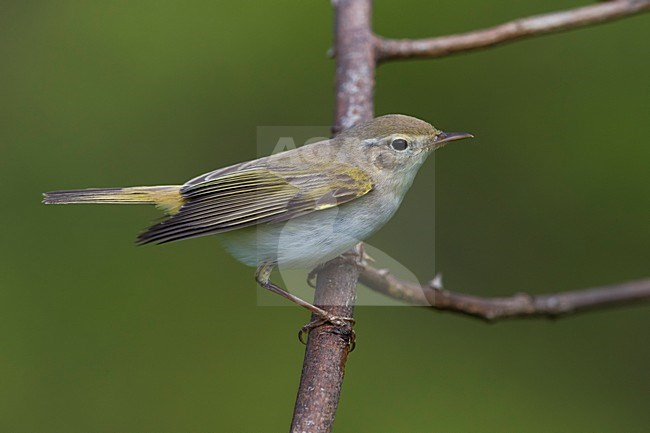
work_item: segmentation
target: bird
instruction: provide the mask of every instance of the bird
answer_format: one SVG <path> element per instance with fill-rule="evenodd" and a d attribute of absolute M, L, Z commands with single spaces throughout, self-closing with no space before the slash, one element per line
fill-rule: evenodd
<path fill-rule="evenodd" d="M 256 268 L 255 279 L 260 286 L 282 296 L 314 313 L 319 318 L 302 327 L 299 336 L 324 323 L 342 327 L 350 327 L 354 319 L 337 316 L 294 295 L 272 282 L 270 278 L 274 268 L 312 268 L 344 253 L 378 230 L 395 214 L 422 164 L 432 152 L 450 142 L 473 137 L 472 133 L 445 133 L 424 120 L 401 114 L 389 114 L 352 126 L 330 139 L 211 171 L 178 185 L 62 190 L 44 193 L 43 204 L 105 203 L 110 204 L 153 204 L 167 214 L 166 219 L 151 226 L 138 236 L 137 244 L 161 244 L 208 235 L 216 235 L 231 254 L 242 263 Z"/>

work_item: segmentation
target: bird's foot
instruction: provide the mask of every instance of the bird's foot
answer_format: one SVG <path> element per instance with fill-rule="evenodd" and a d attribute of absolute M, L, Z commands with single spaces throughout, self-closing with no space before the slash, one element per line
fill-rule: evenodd
<path fill-rule="evenodd" d="M 365 252 L 365 245 L 363 242 L 359 242 L 355 247 L 348 251 L 343 253 L 340 257 L 352 264 L 353 264 L 362 268 L 368 265 L 368 262 L 374 262 L 375 260 Z"/>
<path fill-rule="evenodd" d="M 307 279 L 307 283 L 310 287 L 315 289 L 316 287 L 316 279 L 318 275 L 318 273 L 326 266 L 323 264 L 319 264 L 308 273 Z"/>
<path fill-rule="evenodd" d="M 320 326 L 329 324 L 335 328 L 330 332 L 348 336 L 350 346 L 349 351 L 354 351 L 356 335 L 353 329 L 355 322 L 354 318 L 329 315 L 327 316 L 318 318 L 302 326 L 298 334 L 299 340 L 305 345 L 307 341 L 306 338 L 312 330 Z"/>

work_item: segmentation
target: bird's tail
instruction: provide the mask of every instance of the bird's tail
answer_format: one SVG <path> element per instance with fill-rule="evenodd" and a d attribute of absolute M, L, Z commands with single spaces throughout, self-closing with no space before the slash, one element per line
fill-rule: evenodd
<path fill-rule="evenodd" d="M 154 204 L 166 212 L 172 214 L 176 213 L 184 203 L 184 199 L 180 192 L 181 186 L 146 186 L 144 187 L 110 188 L 102 188 L 54 191 L 45 193 L 43 203 L 48 204 L 104 203 L 117 204 Z"/>

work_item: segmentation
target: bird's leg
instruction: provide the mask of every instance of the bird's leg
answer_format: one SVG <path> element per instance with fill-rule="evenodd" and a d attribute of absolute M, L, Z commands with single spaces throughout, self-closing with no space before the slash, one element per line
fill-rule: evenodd
<path fill-rule="evenodd" d="M 341 317 L 333 315 L 321 308 L 299 298 L 276 285 L 270 281 L 270 275 L 275 265 L 271 263 L 263 263 L 257 269 L 255 275 L 256 280 L 260 286 L 289 300 L 309 310 L 319 318 L 301 327 L 299 334 L 299 338 L 301 342 L 305 343 L 304 339 L 304 335 L 309 333 L 313 329 L 326 323 L 329 323 L 337 327 L 353 332 L 351 328 L 354 323 L 354 319 L 345 317 Z"/>
<path fill-rule="evenodd" d="M 328 312 L 286 291 L 270 281 L 270 276 L 274 266 L 273 264 L 265 263 L 257 268 L 255 275 L 256 280 L 260 286 L 289 300 L 309 310 L 315 314 L 326 319 L 330 316 Z"/>

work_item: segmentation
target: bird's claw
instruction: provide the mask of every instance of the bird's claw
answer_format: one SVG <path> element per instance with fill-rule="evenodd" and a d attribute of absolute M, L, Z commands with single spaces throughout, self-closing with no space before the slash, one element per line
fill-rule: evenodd
<path fill-rule="evenodd" d="M 352 264 L 358 266 L 362 268 L 367 266 L 369 262 L 375 262 L 374 258 L 368 255 L 365 250 L 365 245 L 363 242 L 359 242 L 350 250 L 341 254 L 342 258 Z"/>
<path fill-rule="evenodd" d="M 324 264 L 319 264 L 308 273 L 307 280 L 307 284 L 311 287 L 315 289 L 316 287 L 316 279 L 317 277 L 319 272 L 324 268 Z"/>
<path fill-rule="evenodd" d="M 307 343 L 306 337 L 308 336 L 313 329 L 326 324 L 330 324 L 336 328 L 335 332 L 347 335 L 349 335 L 349 351 L 351 352 L 356 347 L 356 335 L 353 329 L 355 322 L 354 318 L 335 316 L 331 315 L 331 316 L 319 318 L 308 323 L 301 327 L 298 334 L 299 341 L 306 345 Z"/>

